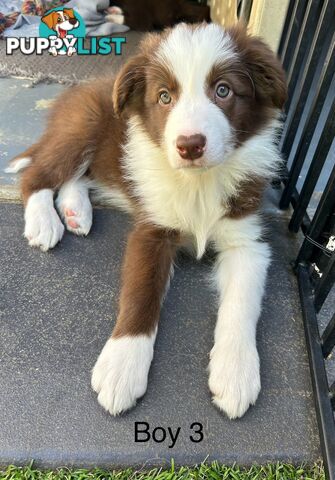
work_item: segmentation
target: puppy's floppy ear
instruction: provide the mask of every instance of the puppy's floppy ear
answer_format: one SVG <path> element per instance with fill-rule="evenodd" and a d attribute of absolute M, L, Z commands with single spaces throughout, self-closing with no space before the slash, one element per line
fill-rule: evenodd
<path fill-rule="evenodd" d="M 143 102 L 145 91 L 145 86 L 146 82 L 145 77 L 145 66 L 148 61 L 147 57 L 143 54 L 138 54 L 127 61 L 121 69 L 116 78 L 113 89 L 113 103 L 114 111 L 117 116 L 120 116 L 126 108 L 139 109 Z"/>
<path fill-rule="evenodd" d="M 51 29 L 52 31 L 54 24 L 54 13 L 56 12 L 50 12 L 49 14 L 42 16 L 41 21 L 47 25 L 49 29 Z"/>
<path fill-rule="evenodd" d="M 256 97 L 265 103 L 270 103 L 272 107 L 282 109 L 287 98 L 287 85 L 284 71 L 279 60 L 271 50 L 260 38 L 251 36 L 246 33 L 246 29 L 242 25 L 237 25 L 229 30 L 231 37 L 235 40 L 243 65 L 247 67 L 249 73 L 254 83 Z"/>

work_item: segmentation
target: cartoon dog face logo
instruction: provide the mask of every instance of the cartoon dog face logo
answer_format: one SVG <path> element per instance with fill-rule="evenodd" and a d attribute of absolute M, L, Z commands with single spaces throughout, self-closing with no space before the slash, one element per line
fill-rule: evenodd
<path fill-rule="evenodd" d="M 47 25 L 49 29 L 54 30 L 59 38 L 65 38 L 70 30 L 77 28 L 79 26 L 79 22 L 74 13 L 73 9 L 68 9 L 64 8 L 63 10 L 53 11 L 45 15 L 40 20 Z"/>

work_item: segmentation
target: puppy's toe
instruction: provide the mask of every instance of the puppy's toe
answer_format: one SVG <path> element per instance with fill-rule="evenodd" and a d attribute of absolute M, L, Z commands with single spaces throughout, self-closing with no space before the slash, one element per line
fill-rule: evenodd
<path fill-rule="evenodd" d="M 67 230 L 77 235 L 82 236 L 87 236 L 91 228 L 92 224 L 92 213 L 87 213 L 80 215 L 69 216 L 65 216 L 64 219 L 66 226 Z"/>
<path fill-rule="evenodd" d="M 93 210 L 89 198 L 84 197 L 73 201 L 65 201 L 58 205 L 59 210 L 62 217 L 66 226 L 67 230 L 75 234 L 84 236 L 88 235 L 92 225 L 93 217 Z"/>

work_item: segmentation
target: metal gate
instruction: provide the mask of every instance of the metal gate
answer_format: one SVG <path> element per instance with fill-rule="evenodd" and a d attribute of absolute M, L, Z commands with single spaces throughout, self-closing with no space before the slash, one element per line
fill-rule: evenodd
<path fill-rule="evenodd" d="M 280 143 L 280 147 L 287 164 L 283 175 L 284 189 L 280 203 L 282 210 L 292 206 L 293 211 L 288 228 L 293 232 L 303 231 L 304 239 L 294 265 L 294 269 L 298 280 L 302 311 L 322 450 L 326 472 L 329 479 L 335 480 L 335 425 L 334 421 L 335 401 L 335 379 L 327 378 L 325 363 L 333 351 L 335 355 L 335 323 L 334 302 L 331 307 L 332 311 L 325 330 L 320 336 L 317 316 L 328 299 L 333 298 L 335 277 L 335 63 L 335 0 L 290 0 L 278 53 L 286 70 L 289 84 L 289 99 L 286 106 L 286 119 Z M 315 191 L 324 192 L 316 199 Z"/>

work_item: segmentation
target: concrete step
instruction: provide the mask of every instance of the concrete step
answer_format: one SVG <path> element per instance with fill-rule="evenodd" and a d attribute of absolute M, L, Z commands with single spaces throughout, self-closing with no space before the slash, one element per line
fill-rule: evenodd
<path fill-rule="evenodd" d="M 34 459 L 38 467 L 79 466 L 145 466 L 161 465 L 173 458 L 179 464 L 194 464 L 205 459 L 244 465 L 256 462 L 313 462 L 320 457 L 319 442 L 296 281 L 288 262 L 296 255 L 294 241 L 287 236 L 286 220 L 275 215 L 270 222 L 269 235 L 274 254 L 258 331 L 258 345 L 261 359 L 262 391 L 256 405 L 240 420 L 230 421 L 213 406 L 208 390 L 206 369 L 216 317 L 216 296 L 209 288 L 207 280 L 211 265 L 209 258 L 201 262 L 180 256 L 168 297 L 163 306 L 154 359 L 150 373 L 148 392 L 135 408 L 123 416 L 113 418 L 103 411 L 90 387 L 90 371 L 115 322 L 121 260 L 130 220 L 123 214 L 112 210 L 96 209 L 93 230 L 86 239 L 66 234 L 61 244 L 48 254 L 29 248 L 23 237 L 23 210 L 21 205 L 0 203 L 0 329 L 0 464 L 24 464 Z M 175 430 L 181 426 L 181 433 L 173 449 L 167 442 L 134 443 L 135 422 L 149 422 L 151 430 L 158 426 Z M 203 425 L 204 437 L 201 443 L 190 442 L 190 424 L 198 421 Z"/>

